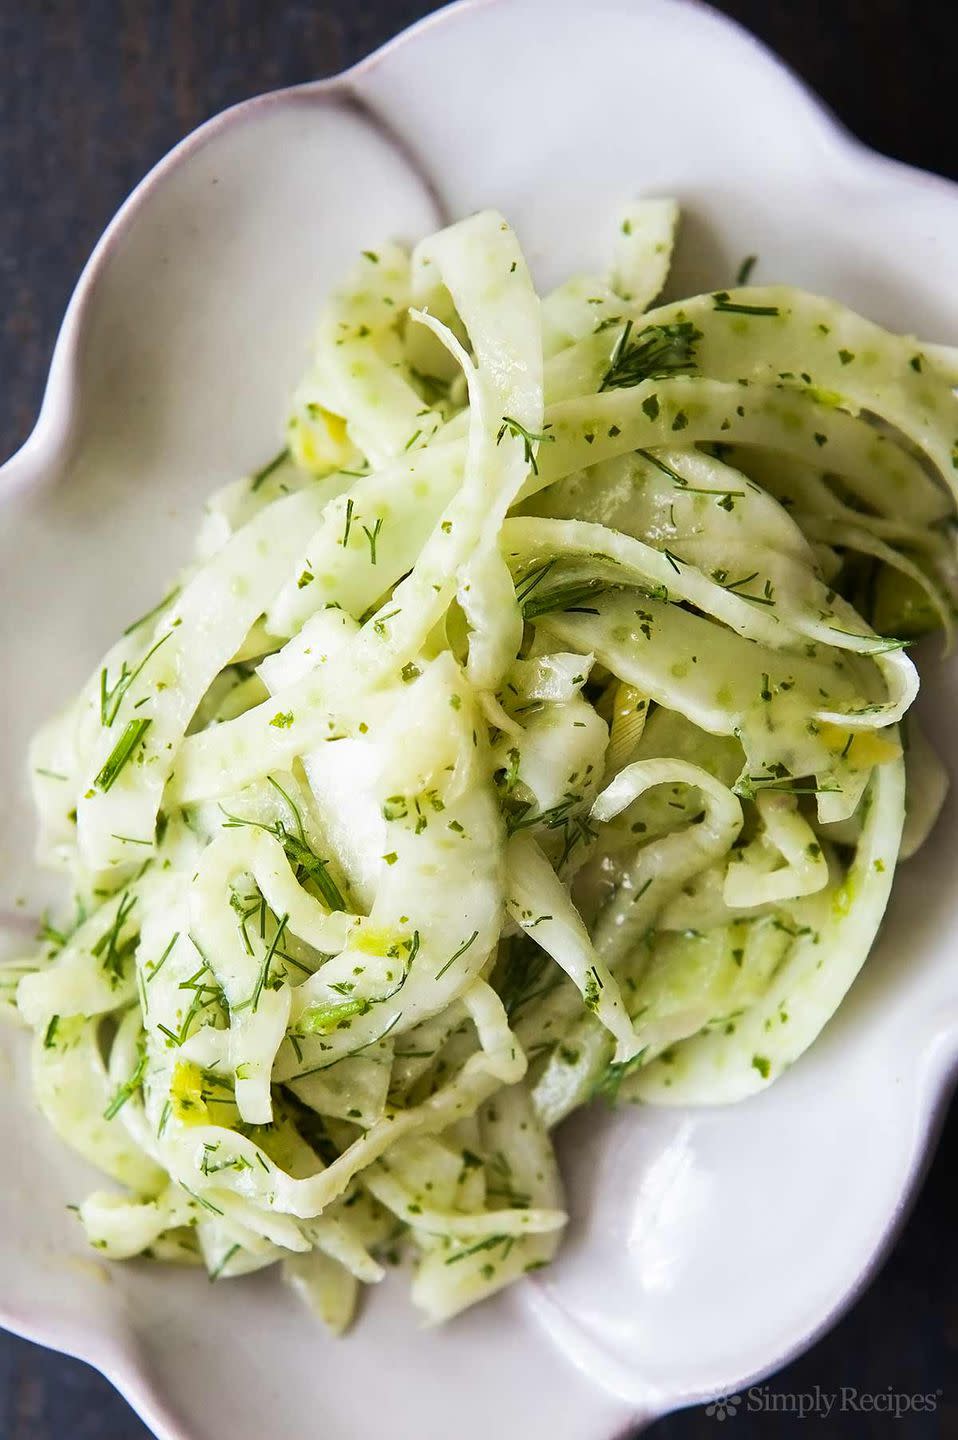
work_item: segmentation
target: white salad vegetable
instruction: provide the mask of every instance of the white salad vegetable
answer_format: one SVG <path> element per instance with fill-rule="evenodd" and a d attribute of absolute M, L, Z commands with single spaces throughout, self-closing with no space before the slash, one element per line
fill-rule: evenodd
<path fill-rule="evenodd" d="M 105 1254 L 205 1264 L 214 1279 L 279 1262 L 292 1285 L 337 1333 L 400 1241 L 415 1259 L 414 1302 L 440 1321 L 550 1260 L 567 1218 L 549 1128 L 592 1096 L 652 1103 L 728 1103 L 766 1087 L 812 1043 L 848 990 L 876 938 L 900 855 L 913 853 L 932 827 L 947 784 L 929 743 L 907 715 L 919 683 L 905 644 L 955 622 L 958 409 L 946 352 L 885 331 L 834 302 L 784 287 L 734 288 L 650 308 L 667 280 L 678 208 L 660 200 L 629 203 L 616 227 L 608 277 L 577 277 L 539 301 L 514 231 L 498 213 L 482 212 L 405 250 L 365 251 L 321 318 L 314 361 L 293 399 L 283 454 L 212 498 L 194 561 L 156 609 L 126 630 L 82 691 L 35 739 L 31 760 L 44 861 L 69 875 L 74 916 L 0 975 L 3 1008 L 32 1029 L 35 1099 L 60 1136 L 122 1188 L 91 1194 L 78 1209 L 90 1241 Z"/>

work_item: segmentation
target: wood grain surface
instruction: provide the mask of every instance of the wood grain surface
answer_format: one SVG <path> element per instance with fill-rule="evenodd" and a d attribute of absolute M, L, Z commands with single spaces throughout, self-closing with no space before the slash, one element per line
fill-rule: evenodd
<path fill-rule="evenodd" d="M 0 459 L 10 454 L 28 434 L 36 414 L 56 332 L 78 272 L 107 221 L 134 184 L 182 135 L 222 108 L 255 93 L 329 74 L 352 62 L 434 6 L 411 0 L 70 0 L 0 0 Z M 958 1115 L 953 1108 L 918 1203 L 887 1263 L 841 1323 L 801 1359 L 765 1383 L 772 1398 L 760 1413 L 745 1403 L 722 1426 L 700 1406 L 653 1426 L 648 1440 L 704 1440 L 729 1431 L 738 1440 L 769 1436 L 818 1440 L 954 1440 L 958 1435 L 958 1264 L 954 1228 L 958 1205 Z M 758 33 L 823 96 L 844 124 L 867 142 L 901 159 L 958 178 L 958 129 L 955 119 L 956 6 L 949 0 L 728 0 L 720 7 Z M 148 1432 L 105 1382 L 83 1365 L 0 1335 L 0 1440 L 146 1440 Z M 803 1419 L 782 1412 L 789 1395 L 817 1387 L 829 1393 L 846 1386 L 875 1395 L 920 1392 L 939 1396 L 936 1412 L 896 1419 L 875 1412 Z"/>

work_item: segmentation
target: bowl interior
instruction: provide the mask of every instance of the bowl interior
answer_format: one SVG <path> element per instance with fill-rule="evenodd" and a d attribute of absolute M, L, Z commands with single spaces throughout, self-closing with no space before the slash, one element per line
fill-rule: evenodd
<path fill-rule="evenodd" d="M 0 763 L 3 951 L 21 951 L 55 886 L 33 872 L 24 752 L 31 730 L 82 681 L 117 630 L 151 604 L 188 547 L 204 497 L 219 482 L 258 467 L 279 447 L 284 402 L 301 370 L 321 297 L 358 249 L 387 237 L 411 240 L 449 217 L 494 203 L 515 223 L 542 286 L 603 262 L 615 205 L 628 194 L 677 194 L 686 212 L 672 291 L 729 285 L 744 255 L 758 254 L 755 280 L 790 282 L 835 295 L 884 323 L 944 341 L 958 336 L 957 192 L 874 157 L 841 138 L 807 95 L 744 34 L 700 6 L 666 0 L 601 0 L 593 5 L 516 0 L 464 6 L 425 24 L 341 81 L 266 98 L 211 124 L 162 167 L 109 233 L 77 296 L 58 362 L 56 455 L 28 445 L 6 490 L 0 473 L 0 597 L 12 617 L 0 640 L 11 687 Z M 269 1278 L 220 1285 L 139 1264 L 108 1268 L 90 1257 L 65 1206 L 96 1181 L 35 1119 L 26 1100 L 26 1047 L 9 1045 L 14 1084 L 0 1088 L 0 1137 L 17 1162 L 0 1194 L 4 1322 L 93 1359 L 114 1375 L 164 1436 L 311 1432 L 318 1420 L 336 1438 L 366 1435 L 369 1410 L 356 1404 L 378 1356 L 373 1407 L 397 1417 L 400 1436 L 456 1419 L 462 1435 L 607 1436 L 626 1419 L 724 1388 L 773 1365 L 835 1313 L 887 1233 L 920 1160 L 958 1035 L 958 985 L 950 959 L 958 934 L 948 879 L 958 817 L 951 804 L 926 852 L 904 869 L 880 946 L 847 1004 L 813 1052 L 767 1094 L 732 1110 L 592 1112 L 574 1118 L 559 1139 L 574 1221 L 558 1263 L 542 1277 L 436 1334 L 416 1330 L 401 1282 L 371 1297 L 353 1338 L 333 1347 Z M 931 675 L 922 708 L 952 770 L 958 773 L 954 666 Z M 321 1392 L 307 1363 L 317 1349 L 324 1357 Z"/>

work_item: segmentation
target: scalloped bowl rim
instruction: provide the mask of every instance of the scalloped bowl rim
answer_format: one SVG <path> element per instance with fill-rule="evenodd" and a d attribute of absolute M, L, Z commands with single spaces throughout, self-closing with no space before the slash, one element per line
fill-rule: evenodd
<path fill-rule="evenodd" d="M 364 110 L 369 108 L 353 84 L 424 32 L 453 22 L 462 12 L 506 7 L 510 0 L 456 0 L 411 24 L 358 62 L 335 75 L 263 93 L 237 103 L 211 117 L 174 146 L 140 180 L 108 224 L 79 275 L 56 339 L 38 418 L 28 437 L 0 468 L 0 501 L 12 490 L 57 470 L 69 458 L 75 416 L 77 369 L 83 335 L 101 272 L 145 201 L 176 170 L 226 128 L 246 124 L 266 109 L 300 96 L 343 101 Z M 911 1159 L 898 1200 L 856 1280 L 826 1314 L 755 1371 L 735 1380 L 734 1389 L 742 1388 L 773 1373 L 806 1350 L 844 1314 L 868 1286 L 904 1225 L 930 1162 L 958 1076 L 958 1014 L 930 1040 L 924 1059 L 929 1069 L 918 1098 L 924 1103 Z M 162 1401 L 128 1349 L 111 1337 L 95 1332 L 78 1335 L 54 1318 L 44 1324 L 21 1321 L 0 1304 L 0 1324 L 12 1333 L 85 1361 L 105 1376 L 149 1427 L 169 1440 L 189 1440 L 186 1430 Z M 958 186 L 948 179 L 895 160 L 872 149 L 852 134 L 804 81 L 743 25 L 701 0 L 669 0 L 674 7 L 703 14 L 747 43 L 759 63 L 774 70 L 817 127 L 820 140 L 859 168 L 890 172 L 958 199 Z M 640 1417 L 644 1423 L 709 1397 L 696 1389 L 669 1398 Z"/>

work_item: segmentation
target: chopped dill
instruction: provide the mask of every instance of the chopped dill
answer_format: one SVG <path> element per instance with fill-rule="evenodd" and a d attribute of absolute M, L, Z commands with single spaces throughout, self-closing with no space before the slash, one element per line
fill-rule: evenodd
<path fill-rule="evenodd" d="M 94 786 L 103 792 L 108 792 L 143 740 L 147 731 L 153 722 L 151 717 L 130 720 L 116 744 L 94 780 Z"/>
<path fill-rule="evenodd" d="M 252 476 L 251 481 L 251 491 L 255 493 L 260 487 L 290 456 L 289 447 L 285 447 Z"/>
<path fill-rule="evenodd" d="M 630 318 L 626 323 L 614 347 L 608 367 L 599 386 L 599 391 L 632 387 L 646 380 L 685 374 L 694 369 L 696 344 L 703 336 L 691 322 L 677 322 L 664 325 L 648 325 L 632 338 L 633 323 Z"/>
<path fill-rule="evenodd" d="M 545 432 L 539 433 L 528 430 L 517 420 L 508 416 L 503 416 L 501 425 L 497 434 L 496 444 L 500 444 L 506 433 L 523 440 L 525 463 L 531 466 L 534 475 L 538 475 L 537 451 L 539 444 L 555 440 L 555 436 Z"/>
<path fill-rule="evenodd" d="M 731 301 L 728 291 L 720 291 L 713 295 L 714 304 L 713 310 L 720 313 L 731 313 L 761 317 L 779 317 L 781 312 L 778 306 L 768 306 L 752 305 Z"/>

